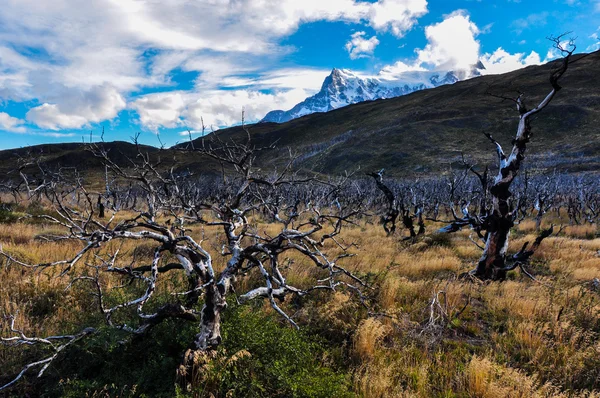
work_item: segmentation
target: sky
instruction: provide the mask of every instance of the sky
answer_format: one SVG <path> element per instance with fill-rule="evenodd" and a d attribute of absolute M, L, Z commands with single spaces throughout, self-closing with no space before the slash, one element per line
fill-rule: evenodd
<path fill-rule="evenodd" d="M 600 50 L 600 0 L 208 0 L 3 0 L 0 9 L 0 150 L 44 143 L 99 140 L 104 130 L 104 140 L 128 140 L 139 132 L 141 143 L 171 145 L 210 130 L 240 124 L 243 113 L 245 122 L 256 122 L 272 109 L 288 109 L 317 91 L 332 68 L 346 68 L 363 75 L 402 79 L 402 74 L 414 70 L 449 71 L 466 70 L 481 60 L 490 75 L 549 61 L 557 56 L 546 37 L 571 31 L 580 52 Z"/>

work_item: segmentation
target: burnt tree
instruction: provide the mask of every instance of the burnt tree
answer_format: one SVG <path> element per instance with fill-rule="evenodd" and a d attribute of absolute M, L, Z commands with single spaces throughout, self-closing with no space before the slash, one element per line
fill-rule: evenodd
<path fill-rule="evenodd" d="M 425 193 L 416 191 L 415 187 L 410 187 L 410 189 L 402 189 L 406 187 L 400 187 L 400 191 L 397 195 L 388 185 L 383 182 L 383 178 L 384 168 L 377 172 L 367 173 L 367 175 L 373 177 L 378 188 L 384 195 L 387 203 L 387 209 L 380 219 L 383 227 L 388 236 L 395 234 L 397 227 L 397 221 L 400 219 L 404 228 L 409 231 L 409 235 L 405 240 L 414 239 L 419 235 L 425 234 L 424 211 L 425 201 L 424 199 Z M 415 231 L 415 218 L 417 221 L 418 231 Z M 414 208 L 414 212 L 410 211 Z"/>
<path fill-rule="evenodd" d="M 523 94 L 519 94 L 517 98 L 509 98 L 515 103 L 519 116 L 519 123 L 511 152 L 507 156 L 498 142 L 488 135 L 489 140 L 495 145 L 499 164 L 498 173 L 489 189 L 492 199 L 490 215 L 485 218 L 484 225 L 486 231 L 484 251 L 476 267 L 472 274 L 480 279 L 489 280 L 500 280 L 505 278 L 507 271 L 515 268 L 514 264 L 507 265 L 507 253 L 510 231 L 513 226 L 516 215 L 516 209 L 511 200 L 512 194 L 510 190 L 511 185 L 517 176 L 524 160 L 528 142 L 532 136 L 532 129 L 531 122 L 533 117 L 547 107 L 561 88 L 559 81 L 568 68 L 571 57 L 576 48 L 573 42 L 569 42 L 568 48 L 563 47 L 560 36 L 552 39 L 555 43 L 555 47 L 565 55 L 561 61 L 559 68 L 553 71 L 549 79 L 551 90 L 538 105 L 530 109 L 525 105 Z M 521 256 L 516 257 L 514 263 L 522 261 Z"/>

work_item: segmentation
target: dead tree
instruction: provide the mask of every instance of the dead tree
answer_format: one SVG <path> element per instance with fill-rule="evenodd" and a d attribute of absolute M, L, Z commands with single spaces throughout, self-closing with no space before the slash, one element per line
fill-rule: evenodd
<path fill-rule="evenodd" d="M 504 280 L 507 272 L 525 263 L 533 253 L 542 240 L 552 232 L 552 228 L 542 232 L 530 250 L 526 251 L 526 246 L 518 253 L 512 256 L 507 253 L 510 231 L 519 212 L 519 207 L 514 202 L 510 188 L 520 170 L 525 157 L 526 148 L 532 136 L 532 129 L 531 122 L 533 117 L 547 107 L 561 88 L 559 81 L 567 70 L 576 47 L 571 40 L 566 47 L 561 43 L 562 35 L 551 39 L 554 43 L 555 48 L 562 52 L 564 56 L 558 68 L 552 72 L 549 81 L 552 89 L 539 104 L 530 110 L 525 104 L 522 92 L 515 98 L 497 95 L 493 96 L 514 102 L 519 115 L 519 122 L 516 135 L 512 143 L 513 147 L 510 153 L 506 154 L 500 144 L 490 134 L 485 135 L 496 148 L 499 163 L 497 175 L 489 187 L 483 186 L 484 190 L 491 196 L 491 202 L 488 211 L 475 217 L 471 216 L 468 205 L 463 208 L 463 218 L 454 214 L 454 220 L 448 222 L 448 226 L 440 230 L 440 232 L 454 232 L 466 226 L 470 227 L 477 231 L 484 244 L 483 253 L 476 267 L 470 274 L 483 280 Z M 482 185 L 487 183 L 480 174 Z"/>
<path fill-rule="evenodd" d="M 568 49 L 561 45 L 561 37 L 553 38 L 556 48 L 565 54 L 558 69 L 552 72 L 549 80 L 552 88 L 549 94 L 534 108 L 528 109 L 521 94 L 513 100 L 519 113 L 519 122 L 511 153 L 507 156 L 499 143 L 489 136 L 490 140 L 496 147 L 499 163 L 498 173 L 490 189 L 490 193 L 492 197 L 492 212 L 486 219 L 486 241 L 484 251 L 473 274 L 477 277 L 483 279 L 500 280 L 505 278 L 506 272 L 515 266 L 506 264 L 508 244 L 510 231 L 514 224 L 515 210 L 511 202 L 511 196 L 510 187 L 517 175 L 525 158 L 526 147 L 532 136 L 531 120 L 533 116 L 542 111 L 562 88 L 559 84 L 560 79 L 568 69 L 570 59 L 575 49 L 575 45 L 571 42 Z M 516 259 L 515 263 L 522 260 Z"/>
<path fill-rule="evenodd" d="M 104 218 L 105 216 L 105 207 L 103 203 L 102 204 L 102 199 L 101 195 L 98 195 L 97 201 L 98 213 L 98 217 L 100 218 Z"/>
<path fill-rule="evenodd" d="M 533 189 L 536 195 L 535 201 L 533 206 L 536 211 L 536 215 L 535 218 L 536 222 L 535 226 L 535 230 L 539 232 L 541 229 L 541 225 L 543 216 L 551 209 L 553 205 L 552 200 L 552 188 L 548 186 L 549 181 L 545 181 L 541 183 L 534 185 Z"/>
<path fill-rule="evenodd" d="M 379 190 L 384 194 L 387 202 L 387 209 L 384 215 L 381 216 L 381 222 L 385 231 L 388 236 L 393 235 L 396 231 L 398 218 L 400 219 L 404 228 L 408 230 L 409 236 L 405 240 L 414 239 L 419 235 L 425 234 L 424 212 L 425 202 L 425 192 L 418 192 L 417 187 L 410 187 L 400 186 L 397 194 L 387 185 L 383 181 L 383 177 L 384 169 L 377 172 L 367 173 L 367 175 L 373 177 Z M 418 231 L 415 231 L 415 218 L 417 221 Z"/>
<path fill-rule="evenodd" d="M 71 345 L 103 328 L 116 329 L 131 335 L 143 335 L 163 321 L 174 318 L 197 323 L 199 329 L 183 359 L 182 385 L 187 386 L 199 354 L 211 352 L 221 343 L 221 318 L 228 305 L 227 299 L 234 292 L 239 304 L 263 299 L 292 326 L 298 327 L 294 318 L 286 313 L 284 302 L 287 296 L 305 296 L 312 292 L 345 290 L 365 300 L 362 291 L 367 283 L 342 266 L 342 260 L 353 255 L 349 250 L 353 245 L 344 242 L 339 233 L 361 212 L 360 205 L 345 205 L 339 193 L 347 179 L 321 181 L 311 177 L 300 177 L 291 171 L 292 160 L 283 171 L 266 177 L 257 173 L 254 163 L 257 153 L 266 148 L 253 148 L 250 143 L 222 142 L 217 137 L 191 149 L 220 162 L 228 174 L 228 186 L 220 186 L 221 192 L 207 192 L 201 186 L 203 179 L 193 181 L 189 174 L 162 170 L 160 159 L 155 161 L 140 149 L 128 168 L 118 166 L 101 144 L 89 146 L 91 154 L 101 159 L 113 177 L 113 193 L 120 181 L 128 198 L 133 191 L 138 199 L 130 206 L 117 206 L 114 200 L 106 204 L 104 219 L 100 218 L 97 206 L 82 177 L 71 179 L 60 173 L 36 188 L 51 205 L 47 214 L 33 216 L 64 230 L 64 234 L 48 239 L 81 242 L 81 248 L 70 258 L 42 264 L 28 264 L 0 247 L 0 254 L 11 264 L 34 270 L 59 267 L 62 276 L 70 277 L 69 288 L 75 284 L 89 284 L 94 292 L 100 323 L 82 327 L 79 333 L 63 336 L 29 337 L 19 329 L 14 316 L 9 318 L 12 336 L 2 337 L 1 342 L 12 346 L 41 344 L 52 346 L 55 351 L 51 356 L 25 365 L 21 373 L 1 386 L 0 390 L 7 389 L 33 368 L 42 368 L 37 375 L 42 375 L 49 365 Z M 296 262 L 303 267 L 311 265 L 316 268 L 314 283 L 306 286 L 291 286 L 285 275 L 290 265 L 282 257 L 292 252 L 299 253 L 305 260 Z M 171 292 L 172 300 L 159 299 L 155 293 L 161 282 L 179 277 L 188 282 L 185 291 Z M 145 242 L 153 246 L 149 264 L 122 250 L 124 241 Z M 286 201 L 282 191 L 308 184 L 321 188 L 312 190 L 309 185 L 310 201 Z M 132 288 L 132 293 L 142 290 L 142 294 L 125 302 L 114 302 L 108 293 L 115 286 Z M 259 213 L 266 214 L 278 225 L 278 233 L 266 234 L 253 218 Z M 206 245 L 206 239 L 190 232 L 192 227 L 220 231 L 220 241 Z M 246 292 L 234 288 L 241 277 L 256 280 Z M 220 270 L 215 268 L 213 258 L 219 255 L 226 257 L 226 266 Z M 211 253 L 210 248 L 222 243 L 221 253 Z M 134 309 L 134 318 L 122 321 Z M 33 189 L 24 176 L 28 192 Z"/>
<path fill-rule="evenodd" d="M 389 187 L 383 183 L 383 174 L 385 170 L 381 169 L 380 171 L 366 174 L 369 176 L 373 177 L 379 190 L 384 194 L 388 204 L 386 213 L 381 216 L 381 222 L 386 233 L 389 236 L 394 234 L 396 230 L 396 222 L 400 213 L 395 195 Z"/>

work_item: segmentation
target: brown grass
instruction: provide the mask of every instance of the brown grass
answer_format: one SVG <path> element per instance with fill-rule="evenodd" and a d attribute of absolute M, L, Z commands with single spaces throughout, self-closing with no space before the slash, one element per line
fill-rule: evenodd
<path fill-rule="evenodd" d="M 546 239 L 528 267 L 540 283 L 530 280 L 515 270 L 504 283 L 475 284 L 457 280 L 456 276 L 472 268 L 481 251 L 469 239 L 469 230 L 458 233 L 447 240 L 424 239 L 412 245 L 393 237 L 386 237 L 380 225 L 363 224 L 346 229 L 342 240 L 358 244 L 357 256 L 343 261 L 346 268 L 361 275 L 371 275 L 375 285 L 372 302 L 379 311 L 387 313 L 390 317 L 369 318 L 350 294 L 339 292 L 310 301 L 294 316 L 309 329 L 315 323 L 329 335 L 350 336 L 346 345 L 356 394 L 366 397 L 435 397 L 440 396 L 475 397 L 598 397 L 600 361 L 600 301 L 598 294 L 589 289 L 589 281 L 600 276 L 600 238 L 593 238 L 598 231 L 595 225 L 568 226 L 560 236 Z M 0 263 L 0 312 L 6 314 L 19 312 L 18 324 L 29 336 L 63 332 L 97 309 L 86 288 L 78 285 L 65 292 L 69 277 L 59 277 L 60 269 L 36 272 L 11 264 L 2 259 Z M 9 225 L 0 224 L 0 243 L 6 251 L 25 262 L 49 262 L 69 257 L 81 249 L 81 243 L 47 243 L 35 238 L 41 234 L 52 232 L 48 226 L 20 222 Z M 422 331 L 429 316 L 429 305 L 433 291 L 444 290 L 451 319 L 447 319 L 435 336 Z M 300 256 L 290 254 L 287 278 L 291 284 L 304 287 L 323 274 Z M 14 373 L 24 361 L 26 353 L 13 349 L 0 348 L 0 365 L 6 373 Z M 526 220 L 517 226 L 510 246 L 513 251 L 535 239 L 534 220 Z M 120 250 L 141 260 L 150 259 L 152 247 L 126 241 Z M 214 254 L 219 251 L 223 239 L 212 231 L 204 231 L 207 245 Z M 260 276 L 238 280 L 236 290 L 241 291 L 260 282 Z M 159 294 L 178 287 L 182 282 L 175 279 L 159 286 Z M 260 223 L 256 227 L 274 234 L 276 226 Z M 215 254 L 216 268 L 224 266 L 224 259 Z M 198 227 L 192 231 L 199 239 L 204 232 Z M 4 323 L 0 332 L 5 336 L 8 332 Z M 110 244 L 105 250 L 115 250 Z M 335 249 L 332 244 L 324 249 Z"/>

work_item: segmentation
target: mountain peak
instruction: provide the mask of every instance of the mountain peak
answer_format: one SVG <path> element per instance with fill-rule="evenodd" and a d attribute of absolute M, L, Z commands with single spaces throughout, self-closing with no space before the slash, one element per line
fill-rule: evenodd
<path fill-rule="evenodd" d="M 452 72 L 416 72 L 391 80 L 372 77 L 361 77 L 350 70 L 337 68 L 333 68 L 331 72 L 325 79 L 319 92 L 313 96 L 308 98 L 287 111 L 278 110 L 269 112 L 261 121 L 282 123 L 305 115 L 317 112 L 325 112 L 351 104 L 371 100 L 395 97 L 411 93 L 422 89 L 435 87 L 445 84 L 451 84 L 468 77 Z"/>

